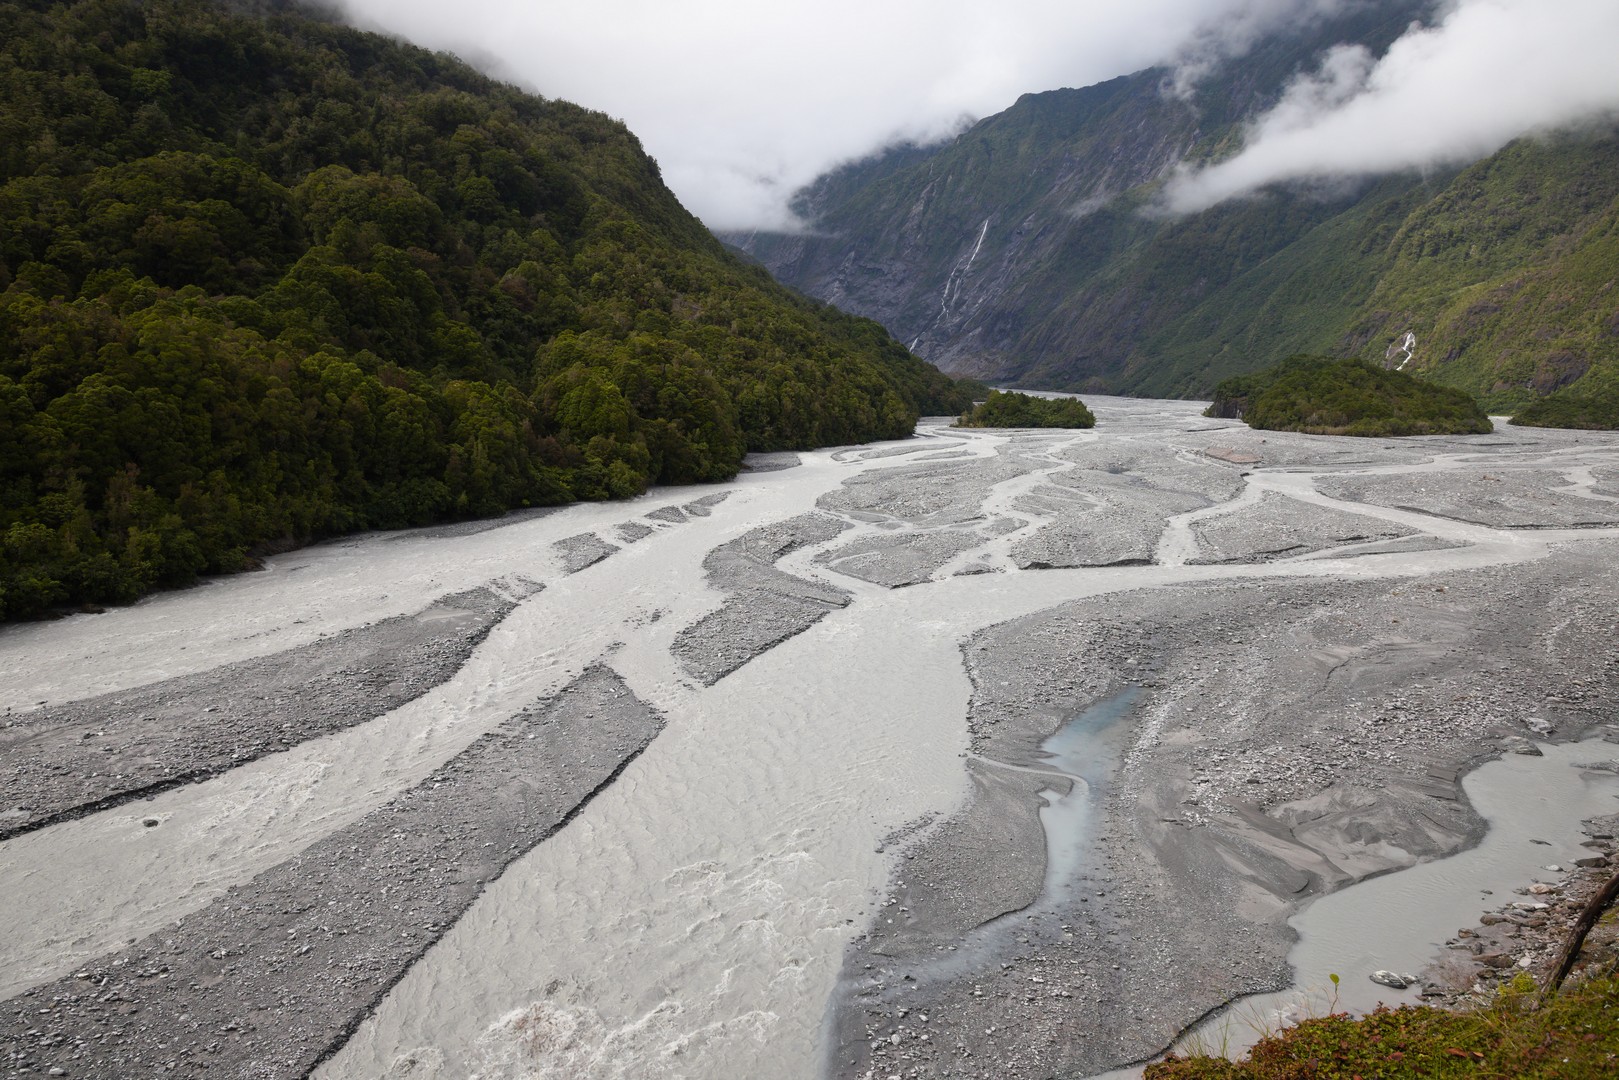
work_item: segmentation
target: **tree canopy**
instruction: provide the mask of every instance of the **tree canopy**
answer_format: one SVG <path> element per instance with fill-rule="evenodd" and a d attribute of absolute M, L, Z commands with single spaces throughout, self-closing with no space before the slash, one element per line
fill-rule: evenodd
<path fill-rule="evenodd" d="M 606 115 L 497 84 L 456 60 L 341 25 L 287 3 L 227 6 L 202 0 L 79 0 L 70 3 L 0 2 L 0 617 L 32 616 L 58 604 L 127 601 L 152 588 L 251 565 L 255 553 L 354 529 L 402 526 L 523 506 L 632 495 L 650 485 L 732 477 L 744 453 L 906 436 L 920 413 L 956 413 L 971 397 L 872 324 L 791 293 L 728 253 L 670 194 L 634 135 Z"/>
<path fill-rule="evenodd" d="M 1463 391 L 1431 384 L 1404 372 L 1384 369 L 1364 361 L 1298 354 L 1265 371 L 1230 378 L 1220 382 L 1205 416 L 1243 419 L 1252 428 L 1367 437 L 1489 433 L 1494 426 L 1475 400 Z"/>
<path fill-rule="evenodd" d="M 1078 398 L 1045 398 L 1014 392 L 990 390 L 985 400 L 962 414 L 956 424 L 961 427 L 1002 428 L 1030 427 L 1049 428 L 1090 428 L 1095 426 L 1095 417 Z"/>

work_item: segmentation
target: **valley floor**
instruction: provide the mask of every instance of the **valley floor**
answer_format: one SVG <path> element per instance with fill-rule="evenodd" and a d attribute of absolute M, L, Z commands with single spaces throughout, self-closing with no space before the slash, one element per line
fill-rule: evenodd
<path fill-rule="evenodd" d="M 433 1077 L 1084 1076 L 1151 1056 L 1232 996 L 1287 986 L 1293 915 L 1318 895 L 1477 843 L 1484 826 L 1459 783 L 1480 762 L 1540 741 L 1619 732 L 1619 435 L 1510 428 L 1471 438 L 1356 440 L 1263 433 L 1199 416 L 1192 403 L 1094 399 L 1095 431 L 968 432 L 926 422 L 913 440 L 770 459 L 734 482 L 463 527 L 358 537 L 276 558 L 267 569 L 105 614 L 0 630 L 0 889 L 8 919 L 0 960 L 0 1065 L 16 1075 Z M 1452 959 L 1446 977 L 1466 984 L 1489 966 Z"/>

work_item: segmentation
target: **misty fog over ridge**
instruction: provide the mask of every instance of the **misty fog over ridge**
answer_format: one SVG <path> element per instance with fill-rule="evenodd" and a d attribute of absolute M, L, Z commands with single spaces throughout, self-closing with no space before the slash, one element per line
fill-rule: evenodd
<path fill-rule="evenodd" d="M 1240 56 L 1265 34 L 1373 4 L 1378 0 L 1168 0 L 1078 5 L 1019 0 L 988 10 L 956 0 L 866 5 L 793 1 L 761 7 L 720 0 L 659 5 L 633 2 L 532 4 L 508 0 L 341 0 L 355 21 L 433 47 L 452 49 L 546 96 L 566 98 L 624 119 L 659 161 L 671 189 L 711 227 L 723 230 L 802 228 L 787 206 L 794 192 L 831 168 L 905 141 L 927 142 L 955 134 L 964 119 L 998 113 L 1024 92 L 1084 86 L 1156 65 L 1172 68 L 1164 93 L 1185 94 L 1220 60 Z M 1277 180 L 1394 170 L 1484 156 L 1518 135 L 1619 110 L 1619 82 L 1605 66 L 1619 38 L 1619 7 L 1597 0 L 1538 5 L 1526 0 L 1451 0 L 1432 4 L 1431 27 L 1416 26 L 1380 63 L 1350 48 L 1332 53 L 1257 124 L 1247 150 L 1213 170 L 1176 180 L 1168 206 L 1194 209 Z"/>

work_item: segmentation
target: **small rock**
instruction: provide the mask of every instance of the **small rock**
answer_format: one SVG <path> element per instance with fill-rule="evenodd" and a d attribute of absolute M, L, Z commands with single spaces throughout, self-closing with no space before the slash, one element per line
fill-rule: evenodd
<path fill-rule="evenodd" d="M 1501 739 L 1499 744 L 1502 750 L 1514 754 L 1526 756 L 1543 756 L 1542 751 L 1531 741 L 1523 736 L 1511 735 Z"/>
<path fill-rule="evenodd" d="M 1411 985 L 1412 980 L 1396 972 L 1379 969 L 1368 977 L 1374 982 L 1395 989 L 1404 989 Z"/>

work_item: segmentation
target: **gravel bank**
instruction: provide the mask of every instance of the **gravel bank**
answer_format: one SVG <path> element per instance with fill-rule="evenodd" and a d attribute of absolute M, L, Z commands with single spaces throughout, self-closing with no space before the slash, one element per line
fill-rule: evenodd
<path fill-rule="evenodd" d="M 1261 562 L 1349 544 L 1409 537 L 1416 531 L 1378 518 L 1347 513 L 1300 502 L 1268 492 L 1256 504 L 1236 513 L 1196 522 L 1191 526 L 1202 553 L 1193 563 Z"/>
<path fill-rule="evenodd" d="M 1445 950 L 1422 969 L 1423 997 L 1431 1003 L 1455 1007 L 1487 1004 L 1504 984 L 1527 970 L 1543 987 L 1552 976 L 1574 923 L 1591 897 L 1609 881 L 1619 860 L 1619 813 L 1585 821 L 1587 853 L 1570 865 L 1548 864 L 1545 872 L 1516 890 L 1516 894 L 1483 914 L 1476 925 L 1462 928 Z M 1619 923 L 1604 919 L 1588 939 L 1574 977 L 1586 963 L 1598 970 L 1619 960 Z"/>
<path fill-rule="evenodd" d="M 773 565 L 786 555 L 805 546 L 830 540 L 851 526 L 821 513 L 808 513 L 774 525 L 757 528 L 709 553 L 703 564 L 710 584 L 727 596 L 721 607 L 679 633 L 670 652 L 703 685 L 711 685 L 776 644 L 808 629 L 833 609 L 848 604 L 848 592 L 782 572 Z"/>
<path fill-rule="evenodd" d="M 1476 842 L 1483 825 L 1464 800 L 1456 778 L 1525 735 L 1551 730 L 1570 737 L 1611 716 L 1619 701 L 1619 658 L 1589 645 L 1619 634 L 1619 543 L 1583 544 L 1531 565 L 1392 582 L 1278 580 L 1156 589 L 1067 605 L 984 631 L 965 648 L 975 690 L 970 718 L 972 751 L 991 762 L 1039 767 L 1039 744 L 1083 708 L 1134 682 L 1144 691 L 1122 728 L 1121 764 L 1095 788 L 1096 830 L 1071 903 L 1044 904 L 1045 843 L 1031 791 L 1054 783 L 976 785 L 977 800 L 907 850 L 885 911 L 846 957 L 844 994 L 835 1014 L 834 1075 L 1032 1077 L 1088 1074 L 1150 1056 L 1231 995 L 1287 986 L 1288 914 L 1319 893 Z M 976 929 L 969 924 L 1021 902 L 1017 913 Z M 970 960 L 938 963 L 953 945 Z"/>
<path fill-rule="evenodd" d="M 371 720 L 449 680 L 496 624 L 540 585 L 515 578 L 495 589 L 483 588 L 444 597 L 416 614 L 387 619 L 282 653 L 69 704 L 6 717 L 0 727 L 0 839 L 107 808 L 181 784 L 200 781 L 264 755 Z"/>
<path fill-rule="evenodd" d="M 571 575 L 600 562 L 619 550 L 618 546 L 604 540 L 595 533 L 581 533 L 555 542 L 552 546 L 561 562 L 563 573 Z"/>
<path fill-rule="evenodd" d="M 137 1076 L 299 1077 L 335 1051 L 408 968 L 433 944 L 506 866 L 564 825 L 652 741 L 663 722 L 608 669 L 594 667 L 545 705 L 530 709 L 477 741 L 419 786 L 191 916 L 66 978 L 0 1003 L 0 1060 L 9 1075 L 61 1075 L 112 1080 Z"/>
<path fill-rule="evenodd" d="M 1050 475 L 1047 482 L 1019 501 L 1017 508 L 1046 521 L 1031 536 L 1015 545 L 1010 553 L 1019 569 L 1147 565 L 1154 560 L 1166 519 L 1233 498 L 1244 487 L 1240 469 L 1214 460 L 1188 459 L 1169 445 L 1131 442 L 1081 443 L 1061 449 L 1054 456 L 1074 467 Z"/>
<path fill-rule="evenodd" d="M 899 466 L 853 476 L 836 490 L 821 497 L 817 503 L 822 509 L 872 521 L 890 519 L 931 527 L 975 522 L 981 518 L 981 505 L 995 486 L 1043 467 L 1050 467 L 1050 463 L 1038 463 L 1003 446 L 995 457 L 970 460 Z M 932 449 L 937 443 L 914 449 Z"/>
<path fill-rule="evenodd" d="M 935 530 L 923 533 L 882 534 L 863 537 L 818 555 L 816 561 L 842 574 L 889 588 L 895 588 L 924 583 L 955 556 L 983 545 L 984 536 L 975 530 Z"/>
<path fill-rule="evenodd" d="M 1606 503 L 1558 490 L 1570 482 L 1564 473 L 1535 469 L 1515 469 L 1487 466 L 1447 472 L 1442 476 L 1422 474 L 1328 478 L 1321 481 L 1320 490 L 1331 497 L 1420 512 L 1498 528 L 1525 529 L 1605 526 L 1619 523 L 1619 504 Z"/>

